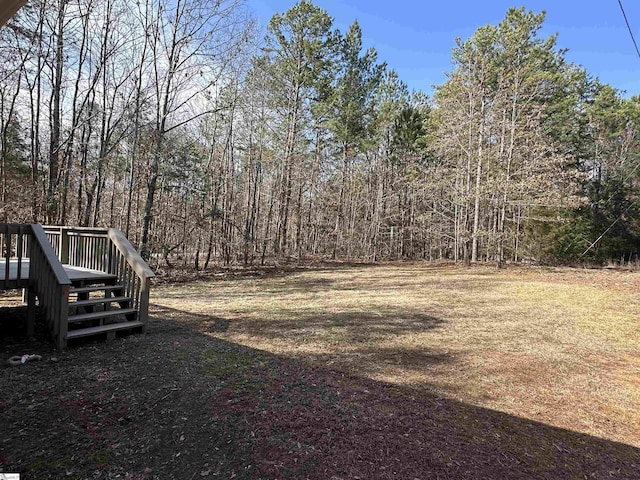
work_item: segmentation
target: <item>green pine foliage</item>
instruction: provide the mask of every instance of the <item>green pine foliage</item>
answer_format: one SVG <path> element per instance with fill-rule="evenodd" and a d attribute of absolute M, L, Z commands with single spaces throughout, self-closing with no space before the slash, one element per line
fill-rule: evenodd
<path fill-rule="evenodd" d="M 450 73 L 431 98 L 411 90 L 366 42 L 358 20 L 341 33 L 330 14 L 310 0 L 301 0 L 271 19 L 261 43 L 241 0 L 189 0 L 134 3 L 81 1 L 75 2 L 38 2 L 22 11 L 0 35 L 0 142 L 0 214 L 9 221 L 29 219 L 121 227 L 147 252 L 181 251 L 181 255 L 215 261 L 248 263 L 313 258 L 358 259 L 448 259 L 467 262 L 635 262 L 640 248 L 640 96 L 628 97 L 567 60 L 561 34 L 545 35 L 545 13 L 510 7 L 499 24 L 482 26 L 467 39 L 456 38 Z"/>

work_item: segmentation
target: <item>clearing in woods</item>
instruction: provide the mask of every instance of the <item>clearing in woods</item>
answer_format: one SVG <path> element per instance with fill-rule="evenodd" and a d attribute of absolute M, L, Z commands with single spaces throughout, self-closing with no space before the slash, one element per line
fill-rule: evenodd
<path fill-rule="evenodd" d="M 379 381 L 425 390 L 458 400 L 604 438 L 640 446 L 640 277 L 639 273 L 568 269 L 515 269 L 437 267 L 417 264 L 304 271 L 261 278 L 244 277 L 161 287 L 154 291 L 154 304 L 203 316 L 203 330 L 224 340 Z"/>
<path fill-rule="evenodd" d="M 195 281 L 160 284 L 152 290 L 152 323 L 147 336 L 133 336 L 108 344 L 87 344 L 70 348 L 57 362 L 2 370 L 2 380 L 23 389 L 0 402 L 0 413 L 8 414 L 10 438 L 17 448 L 0 445 L 0 466 L 44 473 L 43 460 L 81 476 L 142 478 L 334 478 L 635 478 L 640 464 L 640 274 L 634 272 L 551 268 L 493 269 L 419 263 L 395 263 L 376 266 L 336 266 L 271 273 L 205 275 Z M 27 415 L 50 415 L 67 421 L 37 421 L 49 441 L 64 436 L 67 449 L 47 450 L 46 443 L 31 445 L 11 403 L 13 397 L 28 407 Z M 57 405 L 38 402 L 40 391 L 53 388 Z M 19 386 L 18 374 L 29 370 L 33 386 Z M 85 447 L 95 452 L 79 461 Z M 77 447 L 85 436 L 89 446 Z"/>

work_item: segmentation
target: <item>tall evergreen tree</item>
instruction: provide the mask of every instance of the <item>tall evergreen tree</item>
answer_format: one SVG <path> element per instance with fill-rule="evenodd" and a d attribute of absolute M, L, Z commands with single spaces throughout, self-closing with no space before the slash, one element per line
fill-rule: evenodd
<path fill-rule="evenodd" d="M 339 189 L 335 220 L 333 257 L 337 258 L 340 244 L 346 229 L 345 220 L 348 200 L 349 184 L 352 180 L 351 163 L 358 154 L 367 150 L 369 146 L 373 130 L 374 104 L 374 95 L 379 84 L 386 66 L 377 64 L 377 53 L 373 47 L 362 53 L 362 32 L 356 20 L 340 42 L 340 69 L 330 103 L 331 119 L 327 122 L 341 157 Z"/>
<path fill-rule="evenodd" d="M 573 161 L 570 155 L 549 132 L 545 119 L 556 91 L 564 87 L 566 65 L 561 52 L 557 50 L 555 35 L 545 39 L 537 38 L 545 15 L 512 8 L 499 25 L 482 27 L 466 42 L 459 41 L 454 53 L 455 70 L 446 84 L 438 90 L 440 153 L 453 156 L 455 168 L 462 168 L 464 174 L 456 175 L 457 189 L 465 199 L 462 232 L 471 232 L 471 261 L 480 260 L 480 245 L 484 247 L 485 257 L 501 262 L 505 259 L 505 242 L 509 241 L 511 258 L 518 258 L 521 221 L 538 208 L 561 207 L 575 197 L 576 180 L 566 167 Z"/>
<path fill-rule="evenodd" d="M 269 73 L 269 88 L 271 92 L 271 107 L 276 113 L 277 131 L 284 135 L 276 139 L 275 151 L 281 152 L 279 159 L 278 213 L 274 244 L 275 254 L 286 255 L 289 251 L 289 240 L 292 210 L 302 211 L 301 196 L 293 193 L 301 190 L 304 177 L 301 167 L 307 154 L 308 138 L 305 134 L 304 128 L 312 118 L 312 107 L 326 99 L 333 76 L 333 68 L 338 37 L 332 28 L 333 19 L 325 11 L 306 0 L 302 0 L 284 14 L 276 14 L 269 22 L 263 57 L 257 64 Z"/>

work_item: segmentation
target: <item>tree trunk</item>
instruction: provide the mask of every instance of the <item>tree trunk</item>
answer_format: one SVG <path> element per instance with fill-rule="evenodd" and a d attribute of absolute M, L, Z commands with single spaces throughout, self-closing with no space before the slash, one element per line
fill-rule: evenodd
<path fill-rule="evenodd" d="M 480 113 L 480 125 L 478 133 L 477 148 L 476 171 L 474 198 L 474 215 L 472 237 L 472 243 L 471 262 L 478 262 L 478 245 L 479 229 L 480 215 L 481 193 L 481 184 L 483 155 L 484 133 L 484 123 L 485 101 L 483 98 Z"/>
<path fill-rule="evenodd" d="M 57 223 L 57 191 L 59 167 L 61 126 L 61 115 L 60 111 L 63 70 L 64 60 L 64 38 L 63 34 L 65 9 L 67 0 L 58 0 L 58 13 L 56 35 L 56 51 L 54 63 L 54 69 L 52 91 L 52 97 L 50 121 L 51 126 L 49 156 L 49 179 L 46 196 L 46 205 L 47 221 L 50 223 Z"/>

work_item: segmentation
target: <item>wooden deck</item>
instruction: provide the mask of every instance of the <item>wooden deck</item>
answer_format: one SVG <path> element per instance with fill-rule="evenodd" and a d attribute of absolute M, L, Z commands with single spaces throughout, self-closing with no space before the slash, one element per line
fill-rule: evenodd
<path fill-rule="evenodd" d="M 25 289 L 27 306 L 27 336 L 33 336 L 35 327 L 36 305 L 40 308 L 58 349 L 66 348 L 68 339 L 105 333 L 108 339 L 115 337 L 117 331 L 146 330 L 148 319 L 149 289 L 154 274 L 120 230 L 88 227 L 44 226 L 37 224 L 0 224 L 0 290 L 15 289 Z"/>
<path fill-rule="evenodd" d="M 85 281 L 104 279 L 106 275 L 115 278 L 115 275 L 110 275 L 103 271 L 80 267 L 67 265 L 63 265 L 63 268 L 72 282 Z M 9 273 L 8 280 L 13 281 L 18 280 L 18 263 L 17 259 L 14 261 L 9 259 Z M 28 281 L 29 277 L 29 258 L 24 258 L 20 260 L 22 265 L 20 275 L 20 280 L 24 281 Z M 0 259 L 0 272 L 6 272 L 6 259 Z"/>

